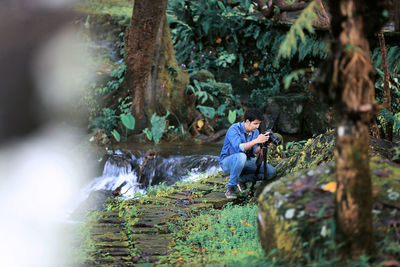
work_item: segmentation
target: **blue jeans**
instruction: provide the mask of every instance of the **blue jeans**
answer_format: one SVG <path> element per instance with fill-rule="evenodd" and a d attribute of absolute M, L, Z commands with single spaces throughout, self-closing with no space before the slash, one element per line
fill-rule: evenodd
<path fill-rule="evenodd" d="M 256 163 L 256 158 L 251 158 L 247 160 L 247 157 L 245 153 L 236 153 L 224 158 L 221 162 L 221 167 L 224 172 L 230 174 L 230 178 L 228 186 L 236 186 L 239 181 L 244 183 L 254 181 L 254 176 L 257 168 Z M 275 168 L 271 165 L 267 163 L 267 179 L 271 179 L 275 177 L 276 173 Z M 258 179 L 263 179 L 264 177 L 263 170 L 264 172 L 264 164 L 262 163 L 258 175 Z"/>

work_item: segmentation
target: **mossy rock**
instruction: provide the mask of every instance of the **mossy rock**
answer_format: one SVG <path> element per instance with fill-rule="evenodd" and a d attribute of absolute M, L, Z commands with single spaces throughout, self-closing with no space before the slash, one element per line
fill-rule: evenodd
<path fill-rule="evenodd" d="M 282 160 L 276 167 L 278 177 L 286 175 L 290 173 L 304 169 L 312 168 L 318 165 L 323 162 L 329 162 L 333 160 L 333 154 L 335 147 L 336 136 L 334 131 L 328 131 L 330 132 L 316 136 L 315 138 L 309 139 L 301 151 L 295 155 L 289 158 Z"/>
<path fill-rule="evenodd" d="M 306 259 L 302 255 L 308 255 L 312 258 L 316 258 L 323 254 L 326 259 L 331 259 L 335 257 L 334 242 L 335 223 L 334 212 L 336 183 L 334 161 L 309 169 L 294 173 L 293 172 L 266 186 L 259 197 L 259 212 L 258 219 L 260 240 L 267 255 L 276 249 L 276 255 L 288 263 L 305 263 Z M 374 201 L 373 208 L 373 222 L 376 240 L 379 244 L 379 254 L 387 259 L 400 257 L 400 249 L 392 249 L 398 241 L 395 233 L 397 225 L 400 220 L 400 165 L 394 163 L 378 154 L 371 153 L 370 162 Z"/>
<path fill-rule="evenodd" d="M 201 69 L 201 70 L 190 75 L 190 82 L 193 83 L 193 80 L 196 80 L 200 82 L 206 82 L 211 79 L 211 80 L 215 80 L 215 76 L 209 71 L 204 69 Z"/>

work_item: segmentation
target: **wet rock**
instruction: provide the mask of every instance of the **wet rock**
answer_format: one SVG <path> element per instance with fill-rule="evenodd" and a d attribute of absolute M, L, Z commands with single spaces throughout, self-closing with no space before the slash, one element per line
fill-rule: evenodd
<path fill-rule="evenodd" d="M 71 215 L 71 219 L 76 220 L 80 220 L 84 219 L 87 215 L 89 213 L 94 211 L 98 211 L 102 210 L 104 202 L 107 200 L 105 199 L 112 197 L 112 192 L 108 190 L 98 190 L 90 193 L 87 199 L 81 203 L 78 207 Z"/>

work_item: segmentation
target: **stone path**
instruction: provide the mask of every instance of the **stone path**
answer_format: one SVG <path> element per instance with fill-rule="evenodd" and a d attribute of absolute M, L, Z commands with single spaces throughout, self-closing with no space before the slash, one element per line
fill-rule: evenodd
<path fill-rule="evenodd" d="M 169 254 L 171 248 L 175 245 L 172 237 L 168 229 L 168 223 L 172 223 L 179 218 L 189 218 L 193 212 L 199 209 L 214 208 L 223 208 L 221 207 L 230 201 L 225 198 L 224 194 L 227 182 L 225 178 L 208 179 L 203 183 L 196 183 L 190 190 L 186 189 L 177 188 L 175 192 L 156 197 L 147 197 L 140 200 L 129 201 L 125 209 L 133 208 L 135 212 L 127 212 L 124 217 L 116 210 L 101 213 L 99 219 L 91 224 L 91 229 L 92 239 L 95 245 L 95 251 L 92 256 L 93 260 L 89 265 L 104 266 L 134 266 L 141 263 L 161 261 L 164 256 Z"/>

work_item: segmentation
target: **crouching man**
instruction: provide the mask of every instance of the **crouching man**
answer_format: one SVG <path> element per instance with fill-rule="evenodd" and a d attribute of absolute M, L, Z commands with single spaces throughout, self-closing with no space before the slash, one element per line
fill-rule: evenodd
<path fill-rule="evenodd" d="M 230 178 L 225 195 L 228 198 L 232 199 L 237 197 L 236 189 L 243 190 L 246 186 L 246 182 L 253 181 L 256 170 L 256 161 L 255 156 L 259 153 L 260 149 L 259 144 L 266 142 L 269 138 L 268 134 L 259 134 L 258 129 L 262 120 L 263 116 L 262 112 L 257 109 L 249 109 L 244 116 L 244 122 L 241 122 L 231 125 L 226 134 L 224 143 L 219 160 L 219 164 L 224 172 L 230 174 Z M 267 163 L 267 171 L 268 175 L 267 179 L 271 179 L 275 176 L 276 172 L 275 168 L 271 165 Z M 263 176 L 263 172 L 261 171 L 259 175 L 260 180 Z M 263 164 L 260 169 L 263 170 Z"/>

